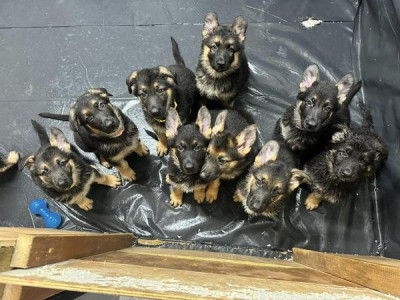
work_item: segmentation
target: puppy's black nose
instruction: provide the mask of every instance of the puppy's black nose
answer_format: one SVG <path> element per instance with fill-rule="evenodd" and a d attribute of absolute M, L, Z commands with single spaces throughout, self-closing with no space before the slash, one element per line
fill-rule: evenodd
<path fill-rule="evenodd" d="M 208 178 L 208 174 L 204 171 L 201 171 L 200 176 L 201 179 L 206 180 Z"/>
<path fill-rule="evenodd" d="M 194 164 L 190 162 L 186 162 L 184 166 L 186 170 L 193 170 L 194 168 Z"/>
<path fill-rule="evenodd" d="M 256 211 L 260 210 L 262 203 L 259 201 L 251 201 L 250 206 L 251 209 L 255 211 Z"/>
<path fill-rule="evenodd" d="M 350 177 L 352 174 L 352 170 L 350 168 L 346 168 L 341 170 L 341 175 L 346 178 Z"/>
<path fill-rule="evenodd" d="M 223 67 L 225 64 L 225 60 L 221 58 L 220 58 L 216 60 L 216 63 L 218 67 Z"/>
<path fill-rule="evenodd" d="M 150 113 L 153 115 L 157 115 L 161 112 L 160 111 L 157 107 L 151 107 L 150 109 Z"/>
<path fill-rule="evenodd" d="M 316 127 L 317 124 L 315 120 L 306 120 L 306 124 L 307 128 L 311 129 Z"/>
<path fill-rule="evenodd" d="M 110 128 L 114 126 L 115 123 L 113 119 L 106 119 L 104 122 L 104 126 L 105 124 L 106 128 Z"/>
<path fill-rule="evenodd" d="M 57 184 L 61 187 L 65 187 L 69 184 L 68 183 L 67 179 L 63 178 L 60 178 L 57 183 L 59 183 Z"/>

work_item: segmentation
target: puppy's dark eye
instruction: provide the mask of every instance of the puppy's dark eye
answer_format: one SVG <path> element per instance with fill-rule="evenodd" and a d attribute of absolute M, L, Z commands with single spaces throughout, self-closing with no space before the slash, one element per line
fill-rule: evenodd
<path fill-rule="evenodd" d="M 218 158 L 218 162 L 220 165 L 224 165 L 227 161 L 225 158 L 221 157 Z"/>
<path fill-rule="evenodd" d="M 105 106 L 105 104 L 101 102 L 98 104 L 98 108 L 103 109 Z"/>
<path fill-rule="evenodd" d="M 343 151 L 339 151 L 338 154 L 339 157 L 344 158 L 348 157 L 348 153 L 346 151 L 342 150 Z"/>
<path fill-rule="evenodd" d="M 211 50 L 214 51 L 216 51 L 218 48 L 216 44 L 212 44 L 211 46 Z"/>
<path fill-rule="evenodd" d="M 262 186 L 263 182 L 263 180 L 259 178 L 256 178 L 256 185 L 260 187 Z"/>
<path fill-rule="evenodd" d="M 307 99 L 305 103 L 306 103 L 307 106 L 312 107 L 314 106 L 312 105 L 314 105 L 312 100 L 308 99 Z"/>
<path fill-rule="evenodd" d="M 210 151 L 208 151 L 207 150 L 206 155 L 207 158 L 210 157 Z"/>
<path fill-rule="evenodd" d="M 63 160 L 59 161 L 58 160 L 58 165 L 62 167 L 66 165 L 67 161 Z"/>
<path fill-rule="evenodd" d="M 142 98 L 146 98 L 147 97 L 147 93 L 145 92 L 143 92 L 138 95 Z"/>
<path fill-rule="evenodd" d="M 155 91 L 159 94 L 163 94 L 165 90 L 165 89 L 160 88 Z"/>
<path fill-rule="evenodd" d="M 199 145 L 195 145 L 193 149 L 195 151 L 200 151 L 201 150 L 201 146 Z"/>
<path fill-rule="evenodd" d="M 361 165 L 365 165 L 367 163 L 364 158 L 359 158 L 359 162 Z"/>
<path fill-rule="evenodd" d="M 49 174 L 49 171 L 47 167 L 44 167 L 41 173 L 41 175 L 45 175 Z"/>
<path fill-rule="evenodd" d="M 179 152 L 183 152 L 185 150 L 184 146 L 180 145 L 179 144 L 177 148 Z"/>
<path fill-rule="evenodd" d="M 280 190 L 278 189 L 274 189 L 272 193 L 272 197 L 276 197 L 280 194 Z"/>
<path fill-rule="evenodd" d="M 86 122 L 91 122 L 93 120 L 93 116 L 91 114 L 87 114 L 85 117 Z"/>
<path fill-rule="evenodd" d="M 331 107 L 329 106 L 325 106 L 324 108 L 323 106 L 323 111 L 326 112 L 330 112 L 331 111 Z"/>
<path fill-rule="evenodd" d="M 234 49 L 231 47 L 229 47 L 228 50 L 229 53 L 232 54 L 234 53 Z"/>

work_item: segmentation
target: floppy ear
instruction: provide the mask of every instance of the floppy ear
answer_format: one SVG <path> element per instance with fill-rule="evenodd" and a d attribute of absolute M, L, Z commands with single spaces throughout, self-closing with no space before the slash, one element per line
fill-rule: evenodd
<path fill-rule="evenodd" d="M 255 167 L 259 167 L 265 164 L 269 161 L 275 161 L 278 155 L 280 147 L 278 143 L 274 140 L 271 140 L 265 144 L 257 156 L 256 155 L 255 161 L 253 165 Z"/>
<path fill-rule="evenodd" d="M 99 95 L 99 96 L 104 98 L 112 96 L 114 96 L 108 92 L 105 88 L 91 88 L 90 90 L 89 88 L 87 92 L 93 95 Z"/>
<path fill-rule="evenodd" d="M 350 131 L 349 132 L 349 127 L 345 125 L 337 125 L 336 127 L 340 128 L 338 129 L 340 130 L 336 132 L 332 135 L 331 139 L 331 143 L 339 143 L 343 142 L 346 138 L 348 138 Z"/>
<path fill-rule="evenodd" d="M 236 137 L 237 147 L 238 153 L 243 156 L 247 155 L 251 150 L 254 143 L 255 143 L 257 135 L 257 126 L 254 124 L 248 126 L 241 131 Z"/>
<path fill-rule="evenodd" d="M 196 123 L 195 123 L 199 129 L 201 133 L 206 139 L 210 139 L 211 135 L 211 116 L 206 106 L 203 106 L 199 109 L 196 121 Z"/>
<path fill-rule="evenodd" d="M 354 78 L 352 74 L 353 73 L 350 73 L 341 78 L 337 84 L 338 92 L 338 100 L 339 104 L 343 104 L 346 100 L 349 93 L 354 83 Z"/>
<path fill-rule="evenodd" d="M 224 131 L 226 119 L 228 112 L 228 110 L 223 110 L 218 114 L 213 128 L 212 129 L 212 135 L 215 135 Z"/>
<path fill-rule="evenodd" d="M 30 153 L 30 154 L 20 159 L 18 163 L 18 169 L 21 171 L 26 165 L 30 171 L 35 163 L 36 153 Z"/>
<path fill-rule="evenodd" d="M 167 139 L 172 139 L 177 136 L 179 127 L 181 126 L 181 121 L 179 116 L 175 108 L 170 107 L 168 110 L 168 114 L 166 120 L 166 135 Z"/>
<path fill-rule="evenodd" d="M 127 83 L 129 93 L 134 95 L 137 96 L 137 75 L 138 75 L 137 71 L 134 71 L 131 75 L 126 78 L 126 85 Z"/>
<path fill-rule="evenodd" d="M 302 92 L 306 91 L 309 87 L 311 87 L 314 82 L 319 81 L 320 76 L 319 73 L 319 69 L 317 65 L 315 64 L 311 64 L 313 65 L 309 65 L 305 70 L 303 74 L 303 78 L 301 83 L 300 84 L 300 91 Z"/>
<path fill-rule="evenodd" d="M 204 23 L 203 32 L 202 30 L 203 39 L 205 39 L 210 36 L 215 29 L 219 26 L 217 14 L 215 12 L 211 12 L 206 15 Z"/>
<path fill-rule="evenodd" d="M 62 151 L 66 152 L 70 152 L 71 148 L 71 146 L 67 140 L 65 136 L 61 130 L 55 127 L 51 127 L 50 138 L 50 145 L 56 147 Z"/>
<path fill-rule="evenodd" d="M 239 36 L 240 43 L 243 43 L 245 39 L 245 35 L 247 28 L 247 23 L 243 18 L 242 16 L 239 16 L 235 18 L 235 19 L 232 26 L 233 31 Z"/>

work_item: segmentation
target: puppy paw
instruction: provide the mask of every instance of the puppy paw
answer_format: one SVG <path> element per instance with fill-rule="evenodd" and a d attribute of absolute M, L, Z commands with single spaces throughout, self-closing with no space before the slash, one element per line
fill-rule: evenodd
<path fill-rule="evenodd" d="M 112 167 L 112 166 L 109 162 L 105 161 L 103 161 L 102 160 L 101 165 L 108 169 L 111 169 Z"/>
<path fill-rule="evenodd" d="M 195 189 L 194 192 L 194 198 L 196 202 L 200 204 L 204 202 L 206 195 L 204 187 L 203 189 Z"/>
<path fill-rule="evenodd" d="M 168 153 L 168 146 L 163 143 L 159 142 L 157 144 L 157 155 L 160 157 L 162 157 Z"/>
<path fill-rule="evenodd" d="M 305 203 L 306 209 L 311 211 L 312 210 L 316 210 L 314 209 L 318 208 L 319 204 L 318 204 L 311 202 L 306 201 Z"/>
<path fill-rule="evenodd" d="M 236 202 L 240 202 L 242 201 L 240 195 L 238 191 L 236 191 L 233 196 L 233 201 Z"/>
<path fill-rule="evenodd" d="M 11 151 L 8 156 L 7 159 L 8 164 L 13 165 L 14 165 L 18 162 L 20 157 L 18 152 L 14 151 Z"/>
<path fill-rule="evenodd" d="M 127 169 L 121 172 L 120 170 L 120 173 L 121 175 L 124 180 L 129 181 L 135 181 L 136 179 L 136 175 L 135 171 L 134 171 L 130 168 L 128 169 Z"/>
<path fill-rule="evenodd" d="M 218 189 L 212 189 L 208 188 L 206 194 L 206 200 L 208 203 L 212 203 L 217 199 L 218 195 Z"/>
<path fill-rule="evenodd" d="M 107 175 L 107 182 L 106 184 L 111 187 L 114 188 L 116 188 L 122 184 L 121 180 L 118 176 L 114 175 Z"/>
<path fill-rule="evenodd" d="M 82 209 L 86 211 L 88 211 L 92 209 L 93 207 L 93 200 L 89 199 L 90 198 L 85 198 L 85 199 L 78 203 L 78 206 Z"/>
<path fill-rule="evenodd" d="M 177 207 L 182 205 L 183 203 L 183 199 L 182 195 L 177 194 L 173 193 L 171 193 L 170 198 L 170 202 L 173 207 Z"/>
<path fill-rule="evenodd" d="M 142 143 L 140 143 L 138 151 L 136 152 L 140 157 L 147 156 L 149 154 L 149 150 L 147 146 Z"/>

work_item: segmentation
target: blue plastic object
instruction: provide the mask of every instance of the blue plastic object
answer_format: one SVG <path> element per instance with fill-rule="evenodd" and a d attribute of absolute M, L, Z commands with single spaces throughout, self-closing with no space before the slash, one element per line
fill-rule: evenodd
<path fill-rule="evenodd" d="M 36 215 L 40 215 L 44 219 L 45 223 L 45 227 L 50 228 L 55 228 L 59 227 L 62 221 L 60 214 L 53 212 L 48 209 L 46 201 L 41 199 L 33 199 L 29 207 L 31 212 Z"/>

